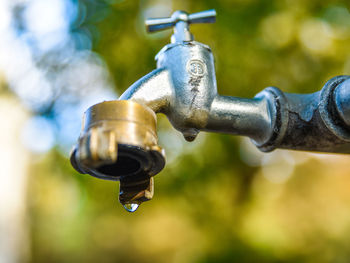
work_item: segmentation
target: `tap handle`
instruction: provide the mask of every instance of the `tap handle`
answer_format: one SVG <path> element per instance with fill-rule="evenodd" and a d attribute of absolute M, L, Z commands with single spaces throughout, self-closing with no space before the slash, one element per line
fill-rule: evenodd
<path fill-rule="evenodd" d="M 155 32 L 173 27 L 175 24 L 175 23 L 171 17 L 169 18 L 151 18 L 146 20 L 145 22 L 146 28 L 148 32 Z"/>
<path fill-rule="evenodd" d="M 196 23 L 215 23 L 216 19 L 216 13 L 215 9 L 210 9 L 212 10 L 208 10 L 195 13 L 189 15 L 189 22 L 193 24 Z"/>
<path fill-rule="evenodd" d="M 154 32 L 166 29 L 173 27 L 179 27 L 180 31 L 188 31 L 188 25 L 196 23 L 214 23 L 216 19 L 216 11 L 213 9 L 208 10 L 196 13 L 190 14 L 184 11 L 175 11 L 171 17 L 161 18 L 154 18 L 146 19 L 145 24 L 148 32 Z M 186 39 L 181 39 L 186 41 Z M 187 32 L 182 32 L 185 33 Z"/>

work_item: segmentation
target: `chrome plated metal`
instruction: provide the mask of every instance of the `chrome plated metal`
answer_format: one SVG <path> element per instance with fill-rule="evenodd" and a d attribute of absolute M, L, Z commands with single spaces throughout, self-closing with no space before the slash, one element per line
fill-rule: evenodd
<path fill-rule="evenodd" d="M 150 19 L 146 20 L 146 25 L 149 31 L 156 31 L 175 26 L 175 33 L 172 37 L 173 43 L 167 45 L 156 55 L 157 69 L 146 76 L 131 86 L 120 98 L 124 100 L 134 100 L 149 107 L 155 111 L 166 114 L 173 126 L 183 134 L 186 140 L 190 141 L 194 140 L 199 131 L 220 132 L 250 137 L 255 145 L 262 151 L 270 151 L 276 148 L 329 152 L 350 152 L 349 140 L 350 108 L 350 85 L 346 76 L 340 76 L 328 81 L 322 91 L 311 94 L 287 94 L 276 88 L 270 87 L 261 92 L 254 99 L 248 99 L 225 96 L 220 96 L 217 92 L 213 54 L 209 47 L 201 43 L 189 40 L 188 24 L 200 22 L 215 22 L 215 10 L 210 10 L 189 15 L 182 11 L 176 11 L 170 18 Z"/>
<path fill-rule="evenodd" d="M 157 113 L 162 113 L 166 115 L 174 128 L 181 132 L 186 140 L 190 141 L 194 140 L 200 131 L 219 132 L 250 137 L 253 143 L 262 151 L 267 152 L 277 148 L 323 152 L 350 153 L 350 76 L 338 76 L 328 81 L 321 91 L 310 94 L 293 94 L 285 93 L 274 87 L 268 87 L 251 99 L 218 95 L 213 54 L 207 45 L 194 41 L 189 30 L 189 24 L 215 22 L 215 10 L 210 10 L 190 15 L 182 11 L 177 11 L 169 18 L 159 18 L 145 20 L 148 31 L 152 32 L 168 28 L 175 27 L 172 43 L 165 46 L 156 56 L 157 68 L 130 86 L 121 96 L 119 100 L 133 101 Z M 139 183 L 137 177 L 127 176 L 127 182 L 120 181 L 125 185 L 123 196 L 129 200 L 130 196 L 136 196 L 127 186 Z M 149 181 L 144 181 L 142 187 L 144 191 L 141 195 L 153 192 L 153 184 Z M 106 163 L 115 160 L 115 156 L 109 153 L 104 157 Z M 78 169 L 85 164 L 73 163 Z M 77 152 L 85 147 L 83 143 L 78 147 Z M 101 165 L 101 159 L 96 159 L 96 165 Z M 130 137 L 134 136 L 132 131 Z"/>
<path fill-rule="evenodd" d="M 171 39 L 172 39 L 172 43 L 179 42 L 188 41 L 192 41 L 193 37 L 189 30 L 189 24 L 202 23 L 214 23 L 216 19 L 216 11 L 213 9 L 196 13 L 190 14 L 184 11 L 175 11 L 171 17 L 161 18 L 152 18 L 145 21 L 146 28 L 148 32 L 154 32 L 174 27 L 174 34 Z"/>

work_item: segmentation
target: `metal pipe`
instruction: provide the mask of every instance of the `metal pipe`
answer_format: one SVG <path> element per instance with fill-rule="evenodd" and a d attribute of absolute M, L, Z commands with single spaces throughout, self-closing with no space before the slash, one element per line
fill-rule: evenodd
<path fill-rule="evenodd" d="M 241 98 L 217 95 L 212 104 L 206 127 L 202 130 L 213 132 L 217 132 L 247 136 L 256 141 L 261 143 L 269 139 L 273 129 L 275 113 L 275 108 L 271 106 L 266 98 L 245 99 Z"/>
<path fill-rule="evenodd" d="M 347 80 L 342 83 L 335 89 L 334 96 L 334 100 L 337 107 L 337 111 L 341 118 L 344 122 L 346 125 L 350 126 L 350 80 Z"/>
<path fill-rule="evenodd" d="M 262 151 L 270 151 L 277 148 L 323 152 L 342 153 L 350 153 L 350 126 L 346 125 L 341 119 L 338 113 L 338 107 L 334 101 L 334 92 L 338 86 L 342 86 L 345 81 L 349 79 L 349 76 L 338 76 L 328 81 L 324 86 L 321 91 L 310 94 L 299 94 L 283 93 L 283 98 L 280 104 L 279 111 L 283 112 L 282 117 L 279 122 L 282 128 L 278 135 L 280 139 L 274 142 L 268 142 L 268 147 L 258 146 Z"/>

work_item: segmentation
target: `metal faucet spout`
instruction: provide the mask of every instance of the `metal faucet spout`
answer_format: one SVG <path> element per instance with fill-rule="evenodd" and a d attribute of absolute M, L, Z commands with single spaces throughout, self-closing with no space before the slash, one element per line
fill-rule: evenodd
<path fill-rule="evenodd" d="M 169 72 L 164 68 L 160 68 L 155 70 L 154 70 L 137 81 L 132 85 L 120 96 L 119 100 L 131 100 L 148 107 L 156 113 L 160 112 L 164 113 L 168 110 L 170 100 L 172 96 L 172 92 L 171 83 L 169 77 Z"/>

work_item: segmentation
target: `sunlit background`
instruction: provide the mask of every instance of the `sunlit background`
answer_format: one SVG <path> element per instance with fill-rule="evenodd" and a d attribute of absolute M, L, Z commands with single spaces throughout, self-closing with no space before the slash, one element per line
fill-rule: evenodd
<path fill-rule="evenodd" d="M 132 83 L 155 68 L 154 56 L 169 41 L 171 30 L 147 35 L 143 24 L 144 18 L 168 16 L 176 9 L 194 12 L 215 8 L 217 12 L 217 23 L 191 26 L 195 39 L 210 46 L 214 52 L 219 93 L 250 98 L 267 86 L 276 86 L 287 92 L 306 93 L 319 90 L 328 79 L 337 75 L 350 74 L 350 17 L 348 1 L 317 0 L 178 0 L 0 0 L 0 115 L 1 119 L 0 140 L 0 263 L 25 262 L 210 262 L 350 262 L 350 175 L 349 156 L 280 151 L 262 154 L 248 140 L 227 135 L 201 133 L 195 142 L 188 143 L 173 129 L 164 116 L 159 116 L 158 130 L 160 143 L 166 150 L 168 165 L 155 179 L 155 196 L 153 200 L 142 205 L 138 211 L 132 214 L 127 213 L 118 202 L 118 184 L 76 173 L 68 162 L 69 152 L 79 135 L 82 114 L 90 105 L 106 100 L 116 99 Z"/>

